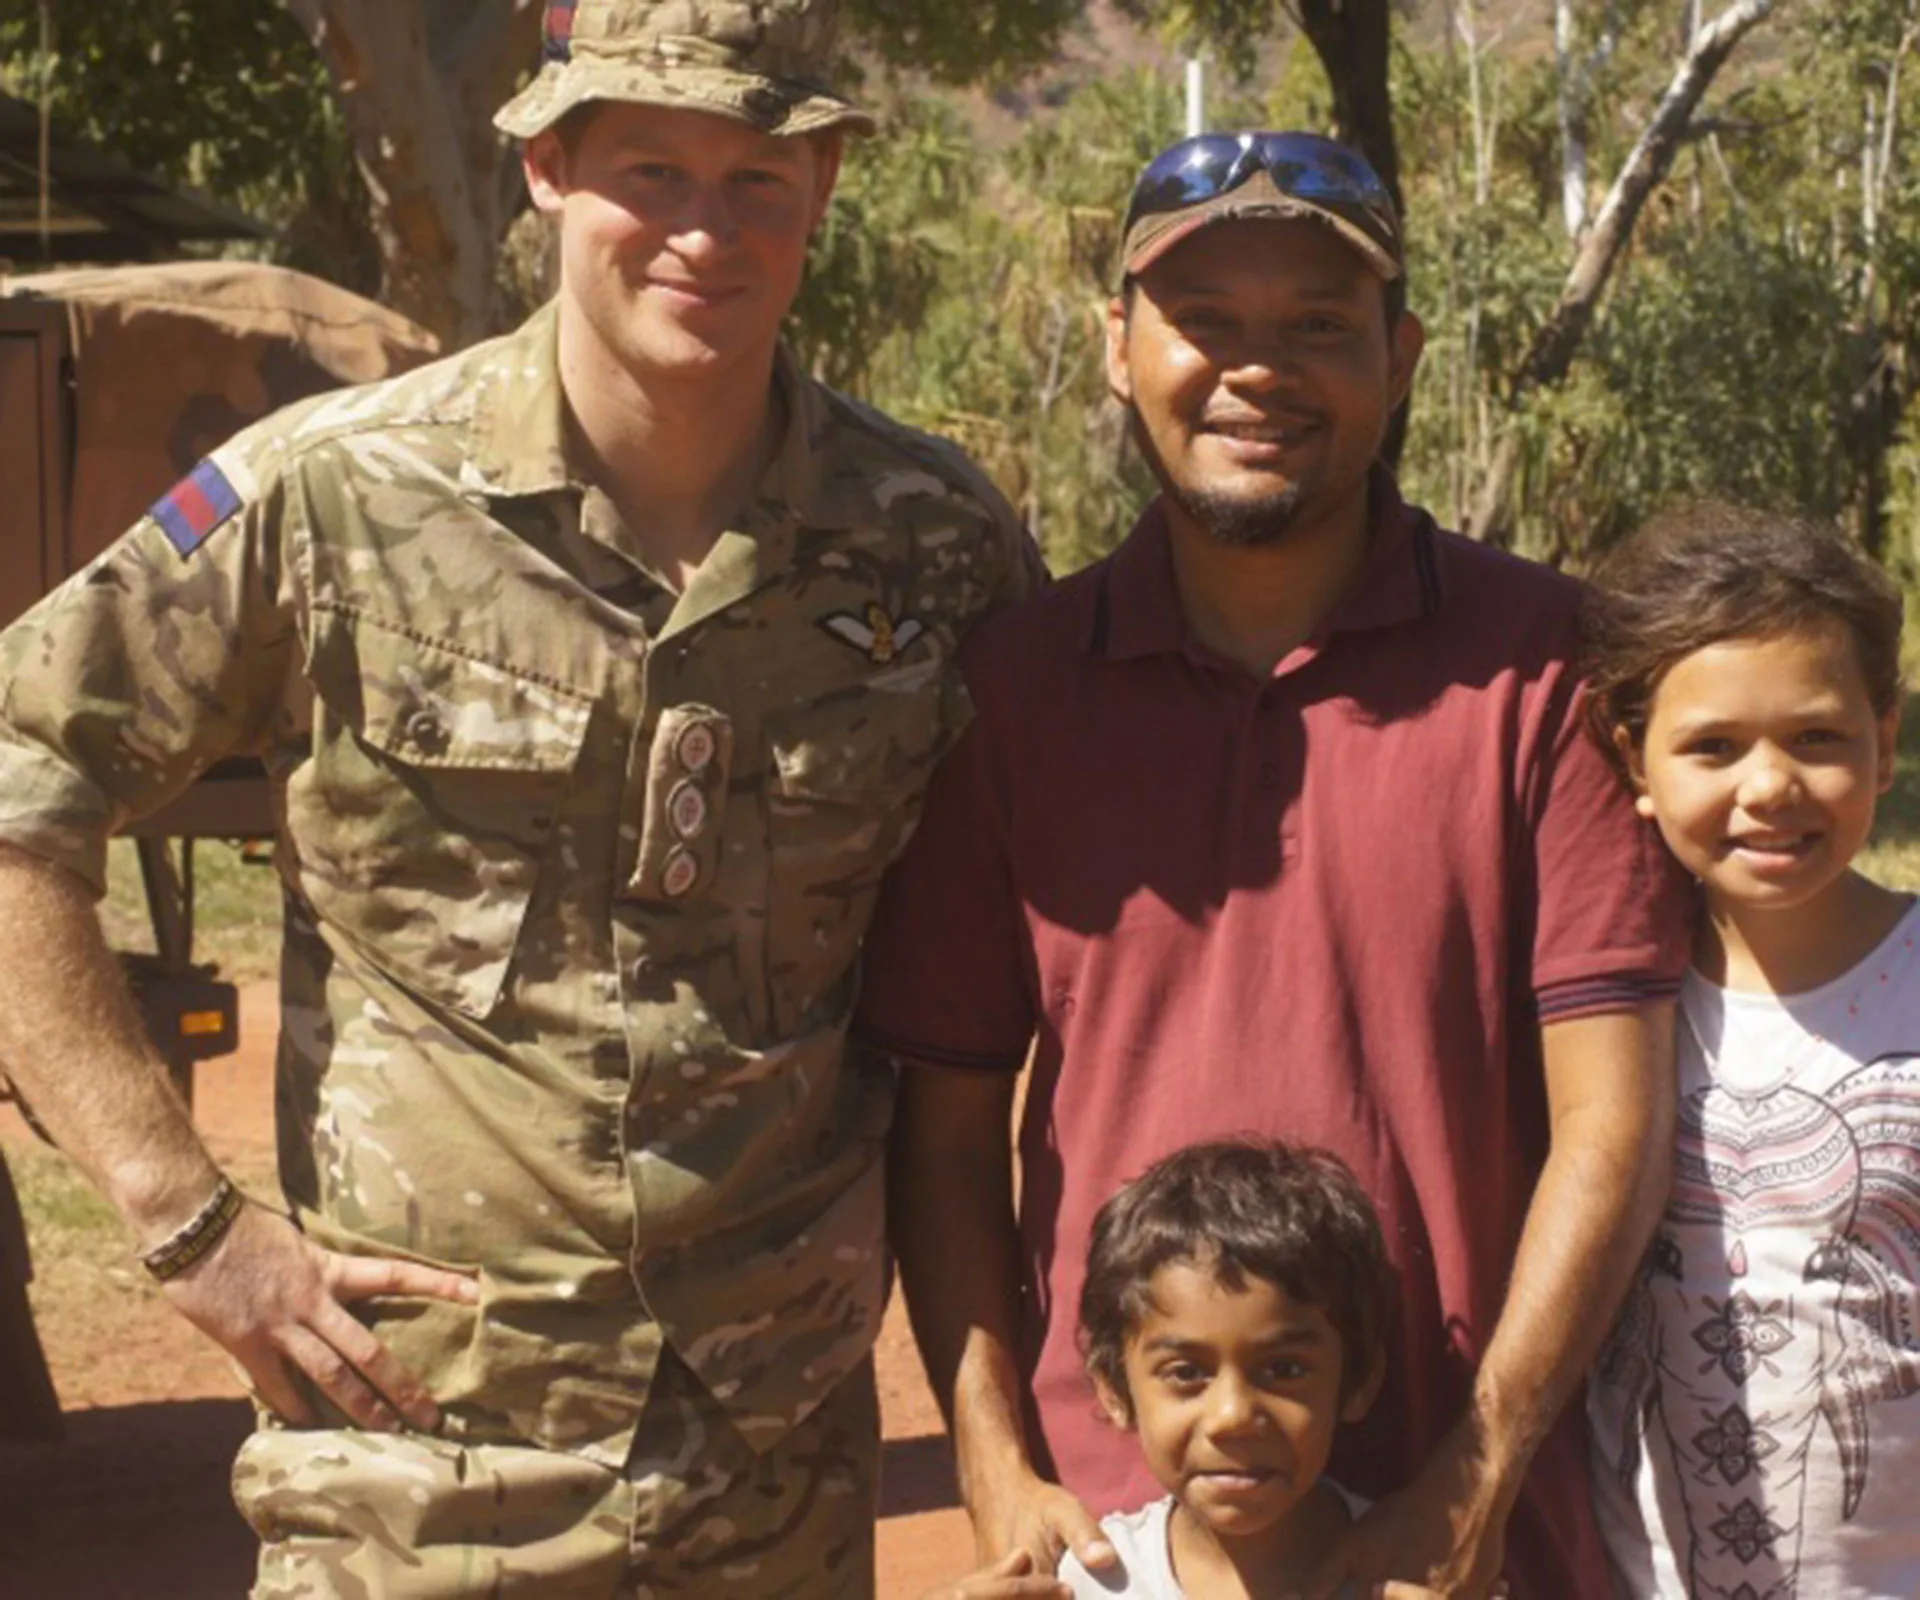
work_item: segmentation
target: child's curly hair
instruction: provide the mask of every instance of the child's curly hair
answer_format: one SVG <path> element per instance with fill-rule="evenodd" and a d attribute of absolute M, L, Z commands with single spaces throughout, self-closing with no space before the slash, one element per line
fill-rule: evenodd
<path fill-rule="evenodd" d="M 1373 1205 L 1349 1168 L 1331 1153 L 1284 1142 L 1248 1139 L 1192 1145 L 1162 1160 L 1106 1201 L 1095 1220 L 1079 1310 L 1079 1340 L 1088 1371 L 1132 1413 L 1125 1371 L 1126 1344 L 1151 1305 L 1150 1282 L 1160 1267 L 1184 1262 L 1208 1270 L 1227 1289 L 1239 1292 L 1249 1278 L 1260 1279 L 1323 1311 L 1342 1341 L 1343 1394 L 1357 1389 L 1371 1373 L 1398 1287 Z"/>
<path fill-rule="evenodd" d="M 1583 612 L 1590 730 L 1624 777 L 1626 768 L 1614 734 L 1622 728 L 1636 750 L 1644 740 L 1654 695 L 1667 671 L 1693 652 L 1733 639 L 1771 637 L 1837 620 L 1851 635 L 1874 710 L 1883 715 L 1900 704 L 1903 601 L 1898 587 L 1835 527 L 1712 501 L 1662 515 L 1632 534 L 1602 566 Z"/>

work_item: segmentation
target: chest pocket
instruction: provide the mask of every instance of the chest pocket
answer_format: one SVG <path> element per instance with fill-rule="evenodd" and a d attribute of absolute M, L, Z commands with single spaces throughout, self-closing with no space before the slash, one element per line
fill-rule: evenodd
<path fill-rule="evenodd" d="M 451 641 L 429 639 L 349 612 L 317 613 L 310 673 L 317 694 L 313 756 L 288 782 L 288 834 L 301 887 L 318 915 L 378 967 L 422 994 L 478 1019 L 494 1009 L 518 943 L 590 720 L 592 699 L 555 681 L 481 659 Z"/>
<path fill-rule="evenodd" d="M 971 705 L 958 672 L 943 662 L 890 675 L 766 717 L 765 725 L 773 771 L 769 788 L 768 970 L 775 1028 L 784 1037 L 838 1018 L 851 1004 L 854 966 L 885 868 L 897 857 L 918 821 L 931 771 L 971 718 Z"/>

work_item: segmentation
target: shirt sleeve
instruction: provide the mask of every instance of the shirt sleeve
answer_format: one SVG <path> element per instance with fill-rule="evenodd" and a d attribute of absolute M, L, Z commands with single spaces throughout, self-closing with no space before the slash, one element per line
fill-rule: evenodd
<path fill-rule="evenodd" d="M 1539 808 L 1532 834 L 1534 887 L 1537 896 L 1532 957 L 1532 987 L 1541 1024 L 1625 1011 L 1676 995 L 1690 957 L 1694 899 L 1685 874 L 1668 852 L 1653 825 L 1638 815 L 1622 782 L 1587 734 L 1584 724 L 1584 686 L 1576 685 L 1560 698 L 1565 710 L 1554 719 L 1550 749 L 1538 782 Z"/>
<path fill-rule="evenodd" d="M 216 452 L 113 546 L 0 634 L 0 840 L 73 871 L 98 894 L 104 892 L 106 839 L 129 820 L 159 808 L 222 756 L 263 746 L 299 655 L 288 563 L 282 550 L 285 520 L 274 439 L 255 431 Z"/>
<path fill-rule="evenodd" d="M 1012 869 L 1007 793 L 996 754 L 997 730 L 989 699 L 932 777 L 920 825 L 886 878 L 865 949 L 861 1000 L 854 1027 L 862 1042 L 898 1058 L 991 1071 L 1018 1071 L 1025 1062 L 1035 1025 L 1028 961 L 1028 932 Z"/>

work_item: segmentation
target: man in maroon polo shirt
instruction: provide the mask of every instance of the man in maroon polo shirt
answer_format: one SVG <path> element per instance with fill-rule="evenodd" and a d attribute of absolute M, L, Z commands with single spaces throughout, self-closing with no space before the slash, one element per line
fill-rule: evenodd
<path fill-rule="evenodd" d="M 1671 1120 L 1670 1003 L 1686 958 L 1686 914 L 1673 870 L 1581 733 L 1571 580 L 1439 530 L 1375 462 L 1390 414 L 1409 390 L 1424 334 L 1405 306 L 1398 225 L 1379 179 L 1351 152 L 1306 134 L 1188 140 L 1147 168 L 1128 216 L 1125 289 L 1109 311 L 1109 379 L 1163 488 L 1118 553 L 977 632 L 962 657 L 978 716 L 940 774 L 869 939 L 861 1034 L 905 1067 L 894 1159 L 894 1234 L 917 1333 L 956 1438 L 963 1487 L 985 1558 L 1025 1546 L 1046 1567 L 1069 1545 L 1091 1566 L 1110 1559 L 1091 1517 L 1157 1496 L 1133 1443 L 1099 1418 L 1072 1336 L 1087 1235 L 1099 1202 L 1161 1155 L 1195 1140 L 1256 1130 L 1329 1146 L 1352 1164 L 1379 1204 L 1404 1285 L 1383 1397 L 1335 1454 L 1334 1476 L 1376 1501 L 1315 1587 L 1398 1578 L 1477 1598 L 1504 1572 L 1521 1600 L 1582 1600 L 1609 1592 L 1590 1515 L 1580 1408 L 1566 1410 L 1644 1245 L 1666 1189 Z M 1032 1049 L 1016 1219 L 1008 1139 L 1017 1075 Z"/>

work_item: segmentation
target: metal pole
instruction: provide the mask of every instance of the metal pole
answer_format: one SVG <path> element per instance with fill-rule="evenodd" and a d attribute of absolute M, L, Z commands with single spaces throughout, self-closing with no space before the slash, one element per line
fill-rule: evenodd
<path fill-rule="evenodd" d="M 1205 66 L 1201 57 L 1188 57 L 1186 64 L 1186 137 L 1197 137 L 1206 129 L 1205 103 Z"/>
<path fill-rule="evenodd" d="M 38 0 L 39 63 L 40 73 L 38 115 L 38 206 L 37 213 L 40 254 L 43 262 L 51 260 L 51 136 L 54 60 L 54 30 L 51 0 Z"/>

